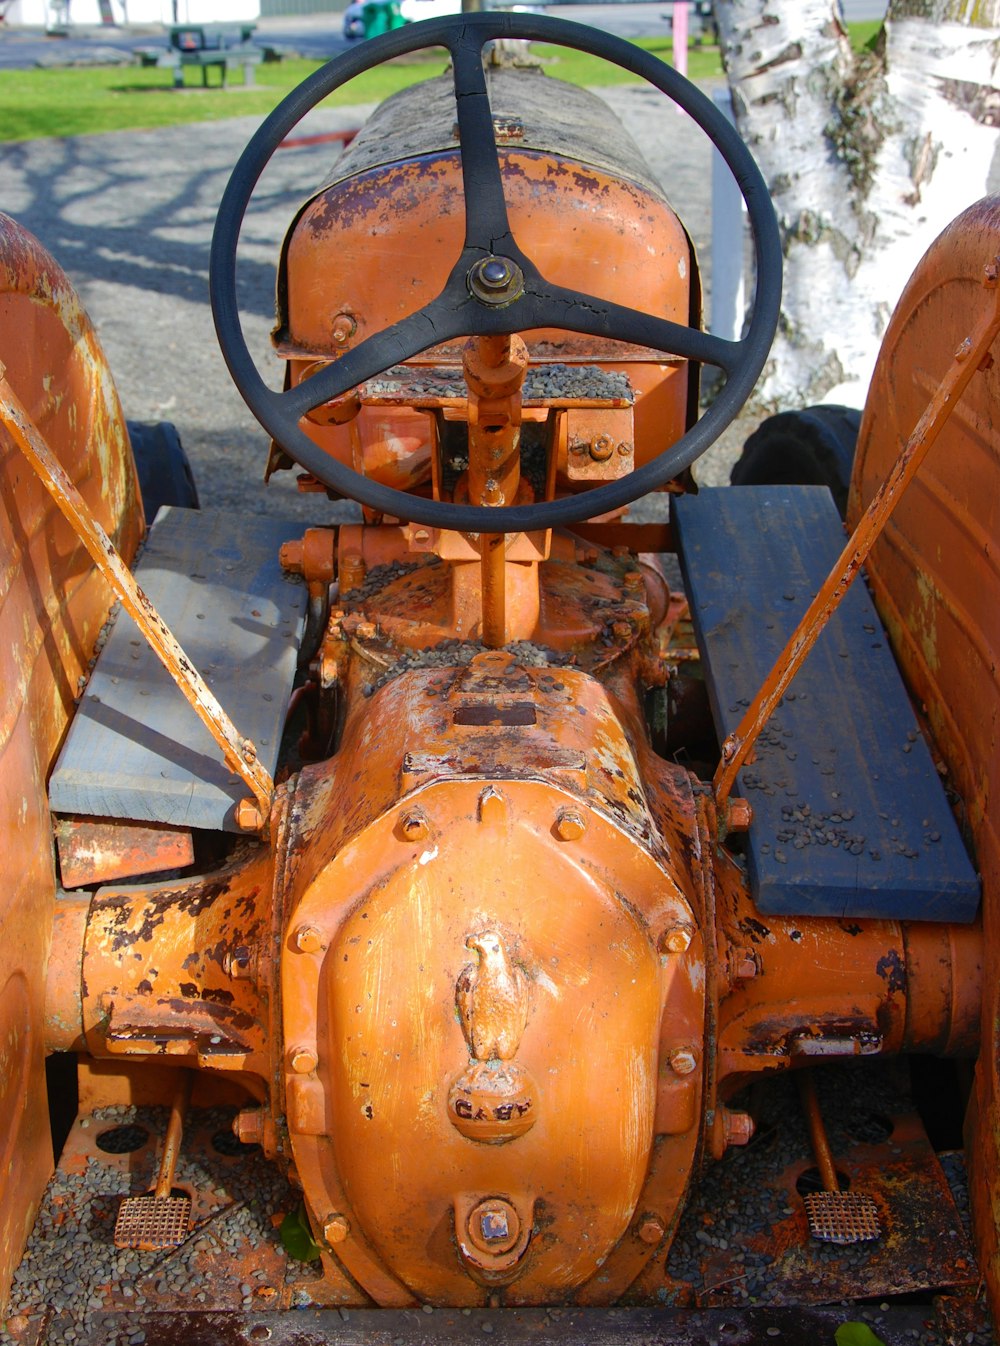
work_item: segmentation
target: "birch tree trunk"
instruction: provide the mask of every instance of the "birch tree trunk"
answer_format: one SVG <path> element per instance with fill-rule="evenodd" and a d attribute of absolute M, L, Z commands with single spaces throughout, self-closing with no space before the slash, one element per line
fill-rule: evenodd
<path fill-rule="evenodd" d="M 785 287 L 778 337 L 756 394 L 762 410 L 772 411 L 824 401 L 863 405 L 882 334 L 905 282 L 928 244 L 959 211 L 984 195 L 1000 127 L 1000 0 L 893 0 L 875 50 L 853 55 L 837 0 L 716 0 L 715 11 L 737 124 L 768 181 L 782 232 L 786 258 Z"/>

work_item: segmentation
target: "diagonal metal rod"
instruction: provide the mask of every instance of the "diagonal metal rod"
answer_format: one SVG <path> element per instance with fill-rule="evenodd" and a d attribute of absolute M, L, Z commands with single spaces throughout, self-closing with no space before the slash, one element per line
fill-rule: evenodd
<path fill-rule="evenodd" d="M 736 729 L 726 738 L 713 784 L 717 809 L 722 814 L 738 774 L 753 749 L 760 734 L 796 674 L 859 572 L 904 492 L 975 374 L 989 355 L 989 350 L 1000 329 L 1000 256 L 986 266 L 982 283 L 994 291 L 991 308 L 955 352 L 953 361 L 884 482 L 878 489 L 826 580 L 801 619 Z"/>
<path fill-rule="evenodd" d="M 218 745 L 230 770 L 244 781 L 257 802 L 263 826 L 269 814 L 274 790 L 273 778 L 257 758 L 255 744 L 242 736 L 136 581 L 111 540 L 47 444 L 7 380 L 4 366 L 0 363 L 0 419 L 7 430 L 93 559 L 119 600 Z"/>

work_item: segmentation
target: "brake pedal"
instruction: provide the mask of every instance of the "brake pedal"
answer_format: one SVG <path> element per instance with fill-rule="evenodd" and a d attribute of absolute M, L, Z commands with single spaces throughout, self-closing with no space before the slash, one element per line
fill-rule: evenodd
<path fill-rule="evenodd" d="M 192 1091 L 193 1073 L 183 1069 L 182 1079 L 173 1100 L 154 1192 L 124 1199 L 119 1209 L 113 1239 L 117 1248 L 157 1251 L 176 1247 L 186 1238 L 189 1231 L 191 1204 L 190 1196 L 172 1196 L 173 1181 L 181 1145 L 184 1119 Z"/>
<path fill-rule="evenodd" d="M 877 1206 L 871 1197 L 862 1193 L 841 1191 L 820 1109 L 812 1072 L 806 1069 L 796 1073 L 800 1097 L 807 1120 L 814 1155 L 824 1191 L 806 1194 L 804 1200 L 811 1237 L 820 1241 L 843 1245 L 878 1239 L 881 1235 Z"/>

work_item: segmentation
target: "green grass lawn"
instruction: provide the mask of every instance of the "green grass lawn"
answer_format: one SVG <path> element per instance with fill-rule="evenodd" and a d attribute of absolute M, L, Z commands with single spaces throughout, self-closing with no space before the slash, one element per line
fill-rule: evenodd
<path fill-rule="evenodd" d="M 131 66 L 5 70 L 0 86 L 0 136 L 8 141 L 158 127 L 252 115 L 262 116 L 318 66 L 316 62 L 294 59 L 257 66 L 255 88 L 245 89 L 239 74 L 225 90 L 218 87 L 218 70 L 210 71 L 211 88 L 203 89 L 199 69 L 186 69 L 184 90 L 173 90 L 171 70 Z M 443 51 L 427 51 L 389 63 L 362 76 L 329 97 L 330 104 L 375 103 L 395 91 L 442 71 L 446 63 Z M 586 54 L 563 48 L 539 46 L 537 50 L 549 74 L 584 87 L 633 82 L 636 77 Z M 718 48 L 693 47 L 689 53 L 689 76 L 696 80 L 723 75 Z M 639 45 L 669 62 L 673 56 L 670 38 L 640 39 Z M 851 24 L 852 43 L 859 50 L 878 28 L 879 24 Z"/>

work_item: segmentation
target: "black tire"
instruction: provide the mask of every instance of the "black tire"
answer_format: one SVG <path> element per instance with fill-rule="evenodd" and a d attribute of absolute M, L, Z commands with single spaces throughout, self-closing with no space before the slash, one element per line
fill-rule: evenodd
<path fill-rule="evenodd" d="M 199 500 L 192 470 L 176 429 L 170 422 L 154 423 L 127 421 L 127 428 L 136 465 L 146 524 L 151 524 L 162 504 L 192 509 L 199 509 Z"/>
<path fill-rule="evenodd" d="M 740 457 L 731 471 L 730 480 L 733 485 L 766 484 L 821 484 L 829 487 L 842 517 L 844 516 L 861 414 L 859 410 L 837 405 L 823 405 L 801 410 L 780 413 L 765 420 L 747 440 Z"/>

